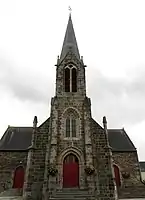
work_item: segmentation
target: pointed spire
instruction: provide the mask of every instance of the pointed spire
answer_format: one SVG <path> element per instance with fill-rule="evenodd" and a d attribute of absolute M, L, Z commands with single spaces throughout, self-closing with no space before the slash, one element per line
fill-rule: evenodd
<path fill-rule="evenodd" d="M 70 13 L 67 27 L 64 40 L 62 49 L 60 57 L 60 59 L 63 59 L 65 57 L 69 50 L 71 50 L 79 60 L 80 58 L 80 56 L 78 48 L 76 39 L 74 30 L 72 21 L 71 17 L 71 13 Z"/>

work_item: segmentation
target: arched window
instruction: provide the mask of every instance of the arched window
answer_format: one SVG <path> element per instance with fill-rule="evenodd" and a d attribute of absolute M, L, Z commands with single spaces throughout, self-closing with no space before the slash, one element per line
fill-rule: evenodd
<path fill-rule="evenodd" d="M 71 116 L 69 116 L 66 120 L 66 137 L 76 137 L 76 119 L 75 119 Z"/>
<path fill-rule="evenodd" d="M 68 117 L 66 120 L 66 137 L 70 137 L 70 119 Z"/>
<path fill-rule="evenodd" d="M 77 73 L 75 68 L 73 68 L 72 71 L 72 92 L 77 92 Z"/>
<path fill-rule="evenodd" d="M 65 70 L 65 92 L 70 92 L 70 70 L 71 69 L 67 68 Z"/>
<path fill-rule="evenodd" d="M 67 66 L 65 69 L 65 74 L 64 72 L 65 78 L 64 76 L 65 82 L 64 80 L 65 88 L 65 92 L 77 92 L 77 72 L 76 68 L 71 65 Z"/>
<path fill-rule="evenodd" d="M 62 122 L 63 127 L 62 127 L 64 138 L 79 138 L 80 136 L 80 119 L 79 114 L 77 110 L 73 108 L 69 108 L 63 113 Z"/>

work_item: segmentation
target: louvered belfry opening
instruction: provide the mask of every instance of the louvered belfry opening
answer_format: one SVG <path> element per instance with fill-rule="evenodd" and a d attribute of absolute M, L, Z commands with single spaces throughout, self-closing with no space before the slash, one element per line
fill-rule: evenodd
<path fill-rule="evenodd" d="M 77 92 L 77 73 L 75 68 L 73 68 L 72 71 L 72 92 Z"/>
<path fill-rule="evenodd" d="M 65 68 L 65 92 L 70 92 L 70 69 L 69 68 Z"/>
<path fill-rule="evenodd" d="M 71 65 L 65 68 L 65 70 L 64 77 L 65 75 L 64 80 L 65 88 L 65 92 L 77 92 L 77 72 L 76 68 Z"/>

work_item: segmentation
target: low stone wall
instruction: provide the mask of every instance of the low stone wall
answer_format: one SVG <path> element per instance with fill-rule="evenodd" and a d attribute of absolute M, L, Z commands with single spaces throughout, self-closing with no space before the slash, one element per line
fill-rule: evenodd
<path fill-rule="evenodd" d="M 16 168 L 17 167 L 21 165 L 25 168 L 26 166 L 27 156 L 27 152 L 11 152 L 1 151 L 0 154 L 0 192 L 1 192 L 8 189 L 12 188 L 13 184 L 14 173 Z"/>

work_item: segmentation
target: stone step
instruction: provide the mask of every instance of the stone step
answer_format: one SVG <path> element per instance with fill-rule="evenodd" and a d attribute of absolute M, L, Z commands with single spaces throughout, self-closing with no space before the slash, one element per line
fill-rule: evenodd
<path fill-rule="evenodd" d="M 86 194 L 88 193 L 88 190 L 84 189 L 61 189 L 63 190 L 58 190 L 57 193 L 60 194 L 64 193 L 65 194 L 69 194 L 67 193 L 71 194 L 69 193 L 74 194 L 81 194 L 79 193 L 83 194 L 81 193 Z"/>
<path fill-rule="evenodd" d="M 74 200 L 74 198 L 73 197 L 65 198 L 64 197 L 58 198 L 51 197 L 50 199 L 53 200 Z M 89 198 L 87 197 L 83 197 L 85 198 L 81 197 L 75 197 L 75 200 L 87 200 Z M 93 199 L 92 200 L 94 199 L 92 198 L 90 197 L 89 200 Z"/>
<path fill-rule="evenodd" d="M 22 197 L 18 196 L 20 197 L 16 196 L 10 196 L 6 197 L 0 197 L 0 200 L 22 200 Z"/>
<path fill-rule="evenodd" d="M 62 196 L 63 195 L 91 195 L 87 192 L 73 192 L 69 191 L 71 192 L 59 192 L 53 193 L 58 196 L 58 195 Z"/>
<path fill-rule="evenodd" d="M 57 194 L 57 193 L 52 196 L 54 197 L 67 197 L 65 198 L 70 197 L 74 198 L 79 197 L 90 197 L 93 195 L 87 194 Z"/>
<path fill-rule="evenodd" d="M 0 197 L 4 197 L 13 196 L 21 196 L 22 194 L 22 189 L 18 189 L 12 188 L 8 190 L 6 190 L 0 193 Z"/>
<path fill-rule="evenodd" d="M 91 200 L 91 199 L 93 200 L 94 198 L 92 194 L 89 194 L 88 190 L 87 189 L 71 188 L 67 188 L 63 189 L 59 191 L 58 191 L 52 195 L 51 200 L 75 200 L 73 199 L 78 200 L 84 200 L 88 199 Z"/>

